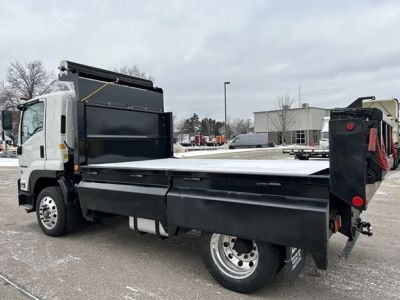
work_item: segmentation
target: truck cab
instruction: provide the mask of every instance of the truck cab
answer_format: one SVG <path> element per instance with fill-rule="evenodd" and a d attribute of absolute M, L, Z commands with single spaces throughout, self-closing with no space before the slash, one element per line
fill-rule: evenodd
<path fill-rule="evenodd" d="M 34 178 L 41 178 L 49 176 L 55 179 L 54 173 L 64 171 L 65 165 L 68 161 L 68 150 L 67 145 L 73 145 L 73 127 L 71 118 L 72 106 L 72 102 L 75 96 L 74 92 L 64 91 L 50 94 L 32 99 L 18 106 L 21 111 L 20 123 L 19 127 L 18 150 L 19 163 L 21 170 L 20 185 L 21 191 L 31 192 L 35 182 Z"/>

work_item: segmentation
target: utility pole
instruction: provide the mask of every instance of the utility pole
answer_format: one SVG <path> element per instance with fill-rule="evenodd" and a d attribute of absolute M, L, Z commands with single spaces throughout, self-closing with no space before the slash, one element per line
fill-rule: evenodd
<path fill-rule="evenodd" d="M 226 97 L 226 86 L 230 84 L 230 83 L 231 82 L 228 81 L 224 82 L 224 105 L 225 109 L 224 120 L 225 118 L 224 123 L 224 131 L 225 141 L 226 143 L 228 139 L 227 130 L 227 114 Z"/>
<path fill-rule="evenodd" d="M 299 83 L 298 90 L 298 108 L 301 108 L 301 88 Z"/>

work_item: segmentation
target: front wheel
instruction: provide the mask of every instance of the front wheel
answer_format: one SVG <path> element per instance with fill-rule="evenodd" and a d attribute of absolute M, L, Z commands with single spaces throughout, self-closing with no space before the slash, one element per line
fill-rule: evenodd
<path fill-rule="evenodd" d="M 250 293 L 259 289 L 267 283 L 271 282 L 278 270 L 282 260 L 280 251 L 277 246 L 265 243 L 252 241 L 231 236 L 213 233 L 207 233 L 203 232 L 201 238 L 201 249 L 203 260 L 207 269 L 210 273 L 220 284 L 233 291 L 244 293 Z"/>
<path fill-rule="evenodd" d="M 66 231 L 67 225 L 66 208 L 62 196 L 61 191 L 59 187 L 47 187 L 42 190 L 39 194 L 37 198 L 36 205 L 36 212 L 39 225 L 45 234 L 54 237 L 63 235 Z"/>

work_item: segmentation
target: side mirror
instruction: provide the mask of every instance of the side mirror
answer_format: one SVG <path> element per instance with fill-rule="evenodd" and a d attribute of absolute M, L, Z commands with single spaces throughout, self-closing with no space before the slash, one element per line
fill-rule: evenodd
<path fill-rule="evenodd" d="M 3 110 L 1 114 L 2 124 L 3 131 L 4 130 L 12 130 L 13 124 L 12 115 L 12 111 L 8 110 Z"/>

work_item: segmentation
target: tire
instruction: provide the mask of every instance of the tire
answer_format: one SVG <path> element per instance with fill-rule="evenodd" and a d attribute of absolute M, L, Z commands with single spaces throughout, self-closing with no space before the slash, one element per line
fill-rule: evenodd
<path fill-rule="evenodd" d="M 46 235 L 55 237 L 63 235 L 66 231 L 67 227 L 67 221 L 66 208 L 65 204 L 63 200 L 61 191 L 59 187 L 47 187 L 42 190 L 39 194 L 37 198 L 36 205 L 36 212 L 37 218 L 39 225 L 42 230 Z"/>
<path fill-rule="evenodd" d="M 235 149 L 235 147 L 233 146 L 229 146 L 229 149 Z"/>
<path fill-rule="evenodd" d="M 266 284 L 272 281 L 282 263 L 281 251 L 278 246 L 265 243 L 241 239 L 235 237 L 224 235 L 203 232 L 201 236 L 201 251 L 204 263 L 209 272 L 217 282 L 228 289 L 241 293 L 251 293 L 257 291 Z M 238 244 L 238 250 L 236 246 L 237 242 L 243 245 Z M 237 250 L 245 252 L 240 254 Z"/>
<path fill-rule="evenodd" d="M 396 170 L 398 168 L 399 162 L 399 160 L 396 156 L 393 161 L 393 165 L 391 169 L 394 170 Z"/>

